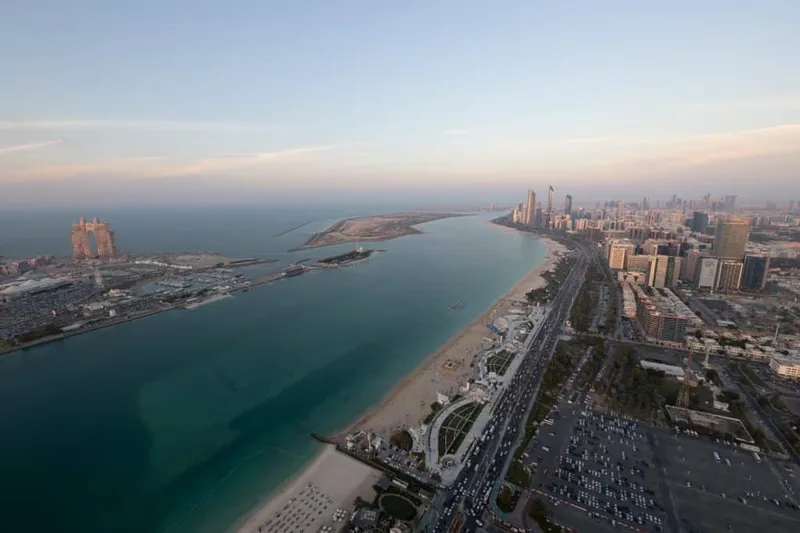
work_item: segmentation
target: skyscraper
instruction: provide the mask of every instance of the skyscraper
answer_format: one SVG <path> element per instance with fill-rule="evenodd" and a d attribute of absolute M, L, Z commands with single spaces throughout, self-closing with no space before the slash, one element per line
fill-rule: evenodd
<path fill-rule="evenodd" d="M 692 230 L 697 233 L 701 233 L 706 234 L 708 230 L 708 224 L 709 218 L 707 213 L 699 211 L 695 211 L 693 216 L 692 225 Z"/>
<path fill-rule="evenodd" d="M 749 291 L 759 291 L 764 289 L 766 284 L 767 274 L 769 269 L 770 259 L 768 256 L 764 256 L 746 255 L 744 262 L 741 284 L 741 289 Z"/>
<path fill-rule="evenodd" d="M 567 215 L 571 215 L 572 211 L 572 196 L 570 195 L 566 195 L 565 200 L 565 214 Z"/>
<path fill-rule="evenodd" d="M 721 220 L 717 221 L 714 245 L 714 255 L 720 259 L 738 260 L 741 261 L 744 257 L 749 237 L 749 221 L 745 219 L 733 219 L 729 220 Z"/>
<path fill-rule="evenodd" d="M 524 221 L 523 219 L 523 223 L 527 225 L 533 225 L 535 217 L 535 205 L 536 207 L 535 192 L 529 189 L 528 194 Z"/>
<path fill-rule="evenodd" d="M 551 184 L 549 187 L 548 193 L 548 197 L 547 212 L 550 217 L 552 217 L 554 205 L 554 189 Z"/>

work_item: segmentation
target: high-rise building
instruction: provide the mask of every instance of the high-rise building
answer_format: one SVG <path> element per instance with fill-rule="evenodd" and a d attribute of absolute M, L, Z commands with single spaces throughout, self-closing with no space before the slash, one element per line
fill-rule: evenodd
<path fill-rule="evenodd" d="M 681 270 L 683 258 L 675 256 L 669 256 L 667 262 L 667 270 L 665 278 L 665 287 L 669 288 L 673 288 L 678 282 Z"/>
<path fill-rule="evenodd" d="M 649 255 L 628 255 L 626 258 L 626 270 L 636 272 L 649 273 L 653 259 L 653 256 Z"/>
<path fill-rule="evenodd" d="M 767 275 L 769 269 L 770 259 L 768 256 L 747 255 L 744 260 L 741 284 L 741 289 L 748 291 L 759 291 L 764 289 L 766 285 Z"/>
<path fill-rule="evenodd" d="M 523 223 L 527 225 L 533 225 L 535 217 L 536 202 L 535 197 L 535 193 L 533 190 L 529 190 L 528 193 L 526 208 L 525 217 Z"/>
<path fill-rule="evenodd" d="M 717 270 L 719 263 L 719 259 L 715 257 L 701 257 L 696 270 L 696 276 L 695 281 L 698 288 L 703 288 L 714 289 L 716 285 Z"/>
<path fill-rule="evenodd" d="M 690 250 L 687 254 L 685 259 L 682 278 L 687 281 L 695 282 L 697 278 L 697 271 L 701 257 L 708 256 L 699 250 Z"/>
<path fill-rule="evenodd" d="M 745 219 L 733 219 L 729 220 L 718 220 L 716 224 L 716 229 L 714 245 L 714 255 L 720 259 L 731 260 L 743 260 L 749 238 L 749 221 Z"/>
<path fill-rule="evenodd" d="M 83 217 L 76 223 L 72 224 L 71 239 L 73 251 L 73 257 L 78 260 L 87 259 L 94 257 L 107 258 L 118 257 L 118 251 L 116 247 L 115 236 L 114 232 L 110 230 L 110 224 L 106 221 L 99 221 L 96 217 L 88 222 Z M 93 252 L 91 245 L 91 239 L 89 233 L 93 233 L 97 244 L 97 253 Z"/>
<path fill-rule="evenodd" d="M 623 270 L 626 265 L 626 256 L 635 254 L 635 246 L 632 242 L 623 240 L 611 240 L 606 243 L 606 255 L 609 267 L 609 268 L 617 270 Z"/>
<path fill-rule="evenodd" d="M 567 215 L 571 215 L 572 213 L 572 196 L 568 194 L 565 198 L 565 214 Z"/>
<path fill-rule="evenodd" d="M 708 226 L 709 218 L 707 213 L 699 211 L 695 211 L 693 217 L 692 226 L 692 230 L 697 233 L 701 233 L 706 234 L 708 231 Z"/>
<path fill-rule="evenodd" d="M 735 209 L 737 197 L 734 195 L 726 195 L 724 199 L 724 209 L 730 211 Z"/>
<path fill-rule="evenodd" d="M 554 212 L 554 188 L 550 184 L 548 192 L 548 196 L 547 213 L 551 218 Z"/>
<path fill-rule="evenodd" d="M 739 290 L 742 274 L 742 262 L 734 260 L 719 260 L 715 289 L 722 292 L 733 292 Z"/>
<path fill-rule="evenodd" d="M 657 255 L 654 259 L 654 267 L 652 270 L 652 275 L 650 280 L 648 280 L 648 285 L 657 288 L 664 288 L 666 287 L 669 256 L 663 255 Z"/>

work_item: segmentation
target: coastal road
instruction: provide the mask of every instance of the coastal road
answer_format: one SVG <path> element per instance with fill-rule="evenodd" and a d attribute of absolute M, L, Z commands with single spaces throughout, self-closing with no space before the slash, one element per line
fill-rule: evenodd
<path fill-rule="evenodd" d="M 528 413 L 534 401 L 541 377 L 558 340 L 565 319 L 584 280 L 588 257 L 587 250 L 579 244 L 577 250 L 578 259 L 575 266 L 552 301 L 550 313 L 536 334 L 529 350 L 502 398 L 497 403 L 492 420 L 465 467 L 452 486 L 445 490 L 441 509 L 437 509 L 440 519 L 428 531 L 435 533 L 444 533 L 449 531 L 456 515 L 460 513 L 465 518 L 461 532 L 471 533 L 490 520 L 486 508 L 494 505 L 498 487 L 504 476 L 515 445 L 522 437 Z"/>

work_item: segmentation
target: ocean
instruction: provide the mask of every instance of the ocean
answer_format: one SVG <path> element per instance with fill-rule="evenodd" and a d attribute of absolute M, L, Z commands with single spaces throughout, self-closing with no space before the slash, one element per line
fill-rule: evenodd
<path fill-rule="evenodd" d="M 425 233 L 371 245 L 383 251 L 354 267 L 319 271 L 257 288 L 193 310 L 177 310 L 0 357 L 0 516 L 7 531 L 208 533 L 226 531 L 315 455 L 319 446 L 308 434 L 335 432 L 379 400 L 426 357 L 471 322 L 544 258 L 546 248 L 531 235 L 503 229 L 488 223 L 494 215 L 487 213 L 441 220 L 421 226 Z M 370 213 L 365 207 L 270 210 L 238 209 L 123 211 L 100 214 L 111 222 L 121 249 L 134 253 L 207 250 L 238 257 L 275 257 L 282 262 L 258 267 L 266 271 L 300 258 L 320 258 L 352 248 L 352 244 L 292 253 L 288 251 L 341 217 Z M 68 254 L 70 214 L 37 215 L 25 230 L 16 214 L 13 233 L 0 215 L 0 254 L 17 258 L 41 253 Z M 455 301 L 465 302 L 463 310 L 448 310 Z"/>

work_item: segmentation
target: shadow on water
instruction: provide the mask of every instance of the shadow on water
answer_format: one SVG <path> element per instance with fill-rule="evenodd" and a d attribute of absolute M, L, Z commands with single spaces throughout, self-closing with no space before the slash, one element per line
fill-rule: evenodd
<path fill-rule="evenodd" d="M 188 531 L 184 523 L 202 520 L 202 516 L 191 516 L 198 510 L 198 501 L 206 502 L 215 495 L 206 488 L 235 475 L 237 470 L 248 466 L 248 458 L 262 458 L 265 453 L 274 455 L 268 461 L 275 465 L 284 462 L 283 454 L 294 455 L 291 451 L 279 448 L 280 441 L 273 437 L 275 427 L 286 428 L 297 439 L 310 440 L 311 431 L 332 431 L 340 421 L 326 419 L 319 421 L 313 416 L 335 396 L 338 401 L 342 400 L 342 391 L 363 382 L 380 370 L 381 343 L 372 341 L 363 343 L 327 364 L 312 371 L 274 396 L 249 409 L 229 422 L 228 427 L 237 434 L 235 440 L 175 478 L 168 486 L 152 495 L 145 506 L 151 521 L 146 530 L 171 531 Z M 308 457 L 294 456 L 298 462 L 304 462 Z M 241 508 L 233 517 L 247 511 Z M 313 427 L 314 422 L 326 427 Z M 337 382 L 337 387 L 331 387 L 331 382 Z M 163 519 L 170 523 L 155 523 Z"/>

